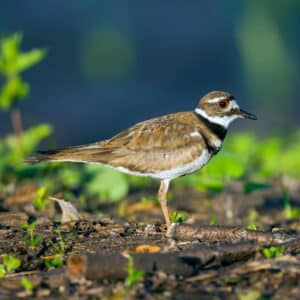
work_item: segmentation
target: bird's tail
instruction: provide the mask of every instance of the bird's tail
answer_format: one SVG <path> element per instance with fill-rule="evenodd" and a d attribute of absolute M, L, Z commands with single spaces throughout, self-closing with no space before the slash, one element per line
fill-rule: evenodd
<path fill-rule="evenodd" d="M 56 162 L 54 161 L 61 162 L 101 162 L 107 151 L 98 146 L 100 144 L 92 144 L 90 145 L 86 145 L 60 149 L 43 151 L 39 151 L 36 155 L 28 158 L 24 161 L 32 164 L 42 162 Z"/>

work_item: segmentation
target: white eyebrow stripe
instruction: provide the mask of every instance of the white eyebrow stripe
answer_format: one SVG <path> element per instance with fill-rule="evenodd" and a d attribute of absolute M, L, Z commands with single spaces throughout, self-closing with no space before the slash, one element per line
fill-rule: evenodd
<path fill-rule="evenodd" d="M 201 116 L 211 122 L 222 126 L 226 129 L 227 129 L 231 122 L 235 120 L 235 119 L 242 118 L 242 116 L 240 115 L 221 116 L 210 116 L 202 109 L 198 107 L 195 109 L 195 113 Z"/>
<path fill-rule="evenodd" d="M 228 98 L 224 96 L 220 96 L 222 97 L 216 97 L 211 99 L 206 102 L 209 103 L 215 103 L 219 102 L 219 101 L 224 99 L 224 100 Z"/>

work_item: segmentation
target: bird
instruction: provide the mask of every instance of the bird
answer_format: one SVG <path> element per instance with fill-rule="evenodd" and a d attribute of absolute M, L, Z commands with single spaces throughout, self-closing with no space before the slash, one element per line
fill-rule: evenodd
<path fill-rule="evenodd" d="M 167 203 L 167 197 L 170 181 L 178 177 L 193 173 L 206 165 L 221 149 L 230 124 L 235 120 L 241 118 L 256 120 L 256 116 L 241 109 L 234 98 L 230 93 L 221 91 L 212 91 L 203 96 L 194 110 L 168 114 L 147 120 L 136 124 L 108 139 L 88 144 L 55 150 L 39 151 L 37 155 L 26 160 L 31 163 L 46 162 L 75 162 L 100 164 L 132 175 L 145 176 L 160 180 L 160 185 L 157 194 L 168 232 L 172 229 Z"/>

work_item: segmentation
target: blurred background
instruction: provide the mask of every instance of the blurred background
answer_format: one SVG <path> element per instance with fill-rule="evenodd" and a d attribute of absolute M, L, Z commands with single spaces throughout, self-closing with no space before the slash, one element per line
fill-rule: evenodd
<path fill-rule="evenodd" d="M 63 146 L 86 143 L 106 138 L 139 121 L 167 113 L 193 109 L 202 95 L 210 90 L 223 90 L 231 92 L 245 109 L 258 115 L 259 122 L 239 122 L 232 127 L 252 130 L 265 136 L 292 131 L 300 121 L 299 93 L 300 45 L 299 33 L 300 23 L 300 0 L 267 0 L 261 1 L 251 0 L 187 1 L 102 1 L 98 0 L 74 1 L 43 0 L 10 1 L 0 0 L 0 35 L 5 36 L 19 31 L 23 33 L 22 50 L 40 47 L 47 49 L 47 56 L 39 65 L 25 72 L 24 79 L 32 85 L 29 99 L 21 103 L 21 109 L 26 127 L 42 122 L 51 123 L 54 128 L 52 146 Z M 2 136 L 11 131 L 9 114 L 0 112 L 0 132 Z"/>

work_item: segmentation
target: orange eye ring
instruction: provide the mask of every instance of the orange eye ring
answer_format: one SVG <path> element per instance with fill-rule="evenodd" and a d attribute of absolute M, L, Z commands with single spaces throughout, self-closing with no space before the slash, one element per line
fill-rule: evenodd
<path fill-rule="evenodd" d="M 222 100 L 218 102 L 218 106 L 223 109 L 225 109 L 228 105 L 229 104 L 228 100 Z"/>

